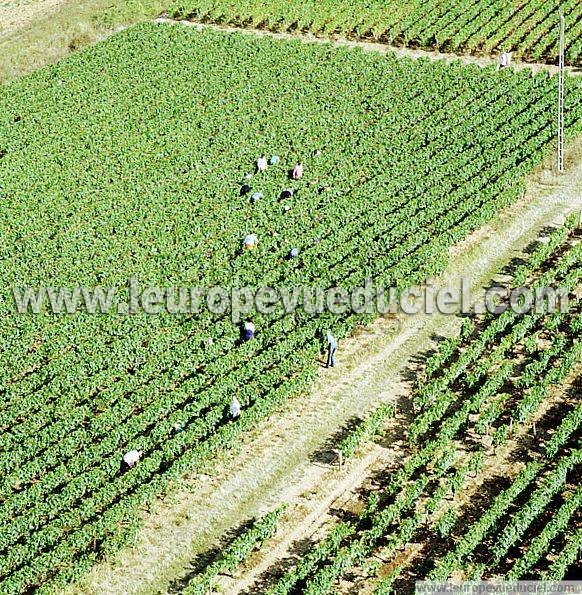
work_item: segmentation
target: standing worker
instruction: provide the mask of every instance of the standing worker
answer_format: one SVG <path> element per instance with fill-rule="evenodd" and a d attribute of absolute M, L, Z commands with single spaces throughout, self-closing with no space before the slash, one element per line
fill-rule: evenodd
<path fill-rule="evenodd" d="M 297 162 L 292 172 L 292 178 L 295 180 L 299 180 L 303 175 L 303 166 L 302 162 Z"/>
<path fill-rule="evenodd" d="M 509 66 L 511 62 L 511 52 L 502 52 L 499 57 L 498 70 Z"/>
<path fill-rule="evenodd" d="M 327 334 L 327 338 L 328 354 L 326 368 L 334 367 L 335 363 L 335 353 L 337 349 L 338 345 L 337 341 L 333 335 L 328 330 Z"/>
<path fill-rule="evenodd" d="M 236 396 L 233 396 L 230 406 L 230 413 L 232 421 L 235 421 L 240 417 L 241 413 L 241 406 Z"/>

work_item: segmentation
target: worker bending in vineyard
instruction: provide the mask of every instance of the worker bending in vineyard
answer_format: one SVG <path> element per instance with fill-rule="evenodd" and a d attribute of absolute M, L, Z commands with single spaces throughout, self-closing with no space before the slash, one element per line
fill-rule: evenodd
<path fill-rule="evenodd" d="M 328 352 L 326 368 L 334 367 L 335 363 L 335 355 L 338 345 L 336 338 L 328 330 L 327 335 L 327 344 Z"/>
<path fill-rule="evenodd" d="M 281 200 L 288 200 L 292 198 L 294 194 L 294 189 L 292 188 L 286 188 L 288 189 L 283 190 L 280 197 Z"/>
<path fill-rule="evenodd" d="M 241 414 L 241 405 L 236 396 L 233 396 L 230 406 L 230 414 L 232 421 L 234 421 L 238 420 Z"/>
<path fill-rule="evenodd" d="M 139 461 L 143 455 L 143 451 L 131 450 L 124 454 L 122 458 L 121 465 L 121 472 L 125 472 L 134 467 Z"/>
<path fill-rule="evenodd" d="M 253 339 L 255 334 L 255 327 L 252 321 L 247 321 L 244 323 L 243 332 L 243 339 L 244 341 L 248 341 Z"/>
<path fill-rule="evenodd" d="M 267 160 L 264 154 L 262 154 L 257 161 L 257 172 L 265 172 L 268 166 Z"/>
<path fill-rule="evenodd" d="M 249 234 L 244 238 L 243 245 L 243 249 L 246 250 L 253 250 L 257 247 L 258 243 L 258 239 L 256 235 L 254 234 Z"/>
<path fill-rule="evenodd" d="M 301 179 L 303 175 L 303 166 L 302 162 L 297 162 L 292 172 L 292 179 L 297 180 Z"/>
<path fill-rule="evenodd" d="M 498 70 L 509 66 L 511 62 L 511 53 L 509 52 L 502 52 L 499 57 Z"/>

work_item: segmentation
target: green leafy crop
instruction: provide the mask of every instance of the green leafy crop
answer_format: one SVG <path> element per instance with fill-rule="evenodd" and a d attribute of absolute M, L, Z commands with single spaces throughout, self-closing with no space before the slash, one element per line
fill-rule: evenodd
<path fill-rule="evenodd" d="M 448 248 L 522 195 L 524 174 L 543 157 L 553 138 L 554 83 L 545 76 L 398 59 L 354 50 L 149 24 L 131 28 L 56 65 L 0 89 L 0 341 L 0 592 L 21 593 L 40 587 L 51 593 L 83 574 L 103 553 L 112 553 L 134 535 L 139 508 L 187 470 L 198 468 L 290 397 L 308 389 L 315 375 L 323 331 L 331 328 L 340 340 L 371 316 L 275 312 L 255 317 L 256 339 L 240 344 L 240 329 L 227 317 L 204 311 L 188 315 L 94 315 L 14 314 L 10 288 L 28 286 L 122 286 L 133 276 L 144 285 L 196 287 L 205 286 L 361 285 L 368 276 L 383 284 L 411 285 L 441 271 L 448 260 Z M 240 193 L 241 184 L 262 152 L 282 159 L 250 184 L 265 197 L 252 206 Z M 276 198 L 289 184 L 287 170 L 300 158 L 306 167 L 287 212 Z M 569 79 L 568 133 L 579 131 L 582 108 L 580 89 Z M 130 448 L 144 451 L 138 466 L 120 476 L 120 456 Z M 237 424 L 228 422 L 231 395 L 237 395 L 244 412 Z M 258 234 L 258 250 L 242 253 L 240 244 L 247 233 Z M 299 258 L 285 260 L 292 245 L 299 249 Z"/>
<path fill-rule="evenodd" d="M 520 2 L 509 2 L 505 0 L 444 0 L 406 0 L 239 0 L 235 3 L 225 0 L 172 0 L 169 13 L 177 18 L 191 18 L 207 22 L 226 23 L 239 26 L 265 28 L 275 31 L 308 32 L 326 36 L 338 35 L 353 38 L 446 52 L 484 54 L 495 52 L 512 51 L 525 60 L 555 62 L 558 52 L 559 9 L 564 12 L 566 27 L 566 59 L 571 65 L 580 66 L 582 56 L 582 10 L 578 0 L 527 0 Z"/>

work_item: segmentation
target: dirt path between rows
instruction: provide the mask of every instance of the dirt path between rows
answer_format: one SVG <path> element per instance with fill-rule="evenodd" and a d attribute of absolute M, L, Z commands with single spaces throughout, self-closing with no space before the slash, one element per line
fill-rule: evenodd
<path fill-rule="evenodd" d="M 497 66 L 498 58 L 494 56 L 476 56 L 465 54 L 451 54 L 404 47 L 366 41 L 353 41 L 341 37 L 319 36 L 308 33 L 292 33 L 274 32 L 264 29 L 248 28 L 199 22 L 194 20 L 177 20 L 163 16 L 154 20 L 159 23 L 182 25 L 200 29 L 210 29 L 228 32 L 239 32 L 251 35 L 272 37 L 276 39 L 289 40 L 300 40 L 310 43 L 331 43 L 338 46 L 358 47 L 366 51 L 382 53 L 393 53 L 400 57 L 406 57 L 416 59 L 424 58 L 436 61 L 453 62 L 460 61 L 465 64 L 474 64 L 482 67 Z M 544 71 L 553 75 L 558 73 L 558 66 L 549 64 L 525 62 L 517 60 L 512 63 L 511 68 L 515 70 L 529 69 L 535 73 Z M 582 75 L 582 69 L 571 67 L 566 67 L 566 71 L 573 76 L 578 76 Z"/>
<path fill-rule="evenodd" d="M 408 381 L 402 375 L 414 369 L 414 358 L 432 348 L 434 336 L 453 334 L 460 321 L 454 316 L 420 314 L 415 316 L 379 320 L 357 336 L 341 344 L 338 356 L 339 366 L 332 370 L 322 370 L 311 393 L 287 403 L 281 412 L 264 421 L 241 441 L 238 451 L 222 458 L 207 475 L 186 477 L 171 495 L 154 503 L 145 515 L 144 526 L 133 548 L 126 550 L 110 563 L 103 563 L 94 569 L 82 584 L 69 589 L 70 593 L 114 594 L 129 593 L 164 593 L 176 579 L 188 573 L 193 559 L 217 544 L 225 533 L 235 530 L 252 517 L 263 514 L 285 502 L 302 506 L 307 523 L 329 502 L 312 501 L 304 495 L 316 492 L 329 471 L 329 465 L 321 464 L 321 453 L 330 450 L 330 439 L 351 421 L 384 402 L 395 402 L 409 391 Z M 499 215 L 453 251 L 452 263 L 436 284 L 459 287 L 461 275 L 468 280 L 477 298 L 479 289 L 499 270 L 534 239 L 544 227 L 562 222 L 568 212 L 582 211 L 582 164 L 579 157 L 582 142 L 580 138 L 567 153 L 567 174 L 555 179 L 549 166 L 538 168 L 530 177 L 525 198 Z M 342 490 L 349 490 L 365 472 L 365 466 L 355 471 L 334 490 L 330 484 L 330 498 L 339 498 Z"/>
<path fill-rule="evenodd" d="M 482 443 L 488 444 L 483 465 L 479 472 L 473 476 L 468 474 L 462 489 L 445 500 L 435 512 L 429 514 L 431 524 L 446 510 L 455 509 L 458 518 L 463 518 L 464 514 L 470 512 L 470 518 L 475 518 L 475 513 L 483 504 L 484 486 L 493 484 L 502 478 L 514 480 L 517 474 L 525 465 L 523 452 L 528 451 L 530 458 L 532 453 L 531 447 L 536 444 L 534 451 L 539 452 L 539 440 L 545 440 L 545 434 L 538 433 L 536 438 L 536 424 L 542 422 L 549 411 L 559 409 L 573 404 L 569 394 L 582 371 L 582 364 L 578 364 L 560 385 L 553 385 L 549 388 L 547 397 L 532 417 L 526 422 L 501 447 L 494 446 L 491 437 L 482 437 Z M 411 541 L 406 543 L 402 552 L 385 557 L 381 545 L 371 556 L 382 561 L 386 568 L 392 568 L 406 560 L 408 567 L 406 571 L 408 584 L 425 577 L 416 575 L 413 566 L 417 562 L 431 558 L 431 550 L 435 545 L 433 540 L 414 537 Z M 361 571 L 366 567 L 359 566 L 342 578 L 335 592 L 344 594 L 373 595 L 376 590 L 378 578 Z M 232 593 L 241 593 L 240 585 L 253 585 L 247 579 L 247 574 L 251 576 L 255 575 L 255 569 L 251 568 L 240 580 L 225 592 Z M 466 452 L 464 444 L 465 437 L 458 436 L 453 443 L 458 452 Z M 425 496 L 421 496 L 422 506 L 426 504 Z M 467 580 L 466 576 L 458 575 L 459 580 Z M 459 537 L 464 533 L 461 525 Z M 228 584 L 226 576 L 221 582 Z M 259 593 L 253 589 L 247 593 Z M 409 592 L 413 592 L 415 587 L 411 586 Z M 494 497 L 497 493 L 488 495 Z"/>

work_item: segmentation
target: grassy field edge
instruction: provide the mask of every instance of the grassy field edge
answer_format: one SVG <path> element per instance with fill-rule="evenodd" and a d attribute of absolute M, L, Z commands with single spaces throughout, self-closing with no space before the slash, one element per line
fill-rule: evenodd
<path fill-rule="evenodd" d="M 72 0 L 64 0 L 49 12 L 40 12 L 21 26 L 10 30 L 0 31 L 0 83 L 6 83 L 61 59 L 73 52 L 102 40 L 121 28 L 153 19 L 165 8 L 165 0 L 97 0 L 76 2 Z"/>

